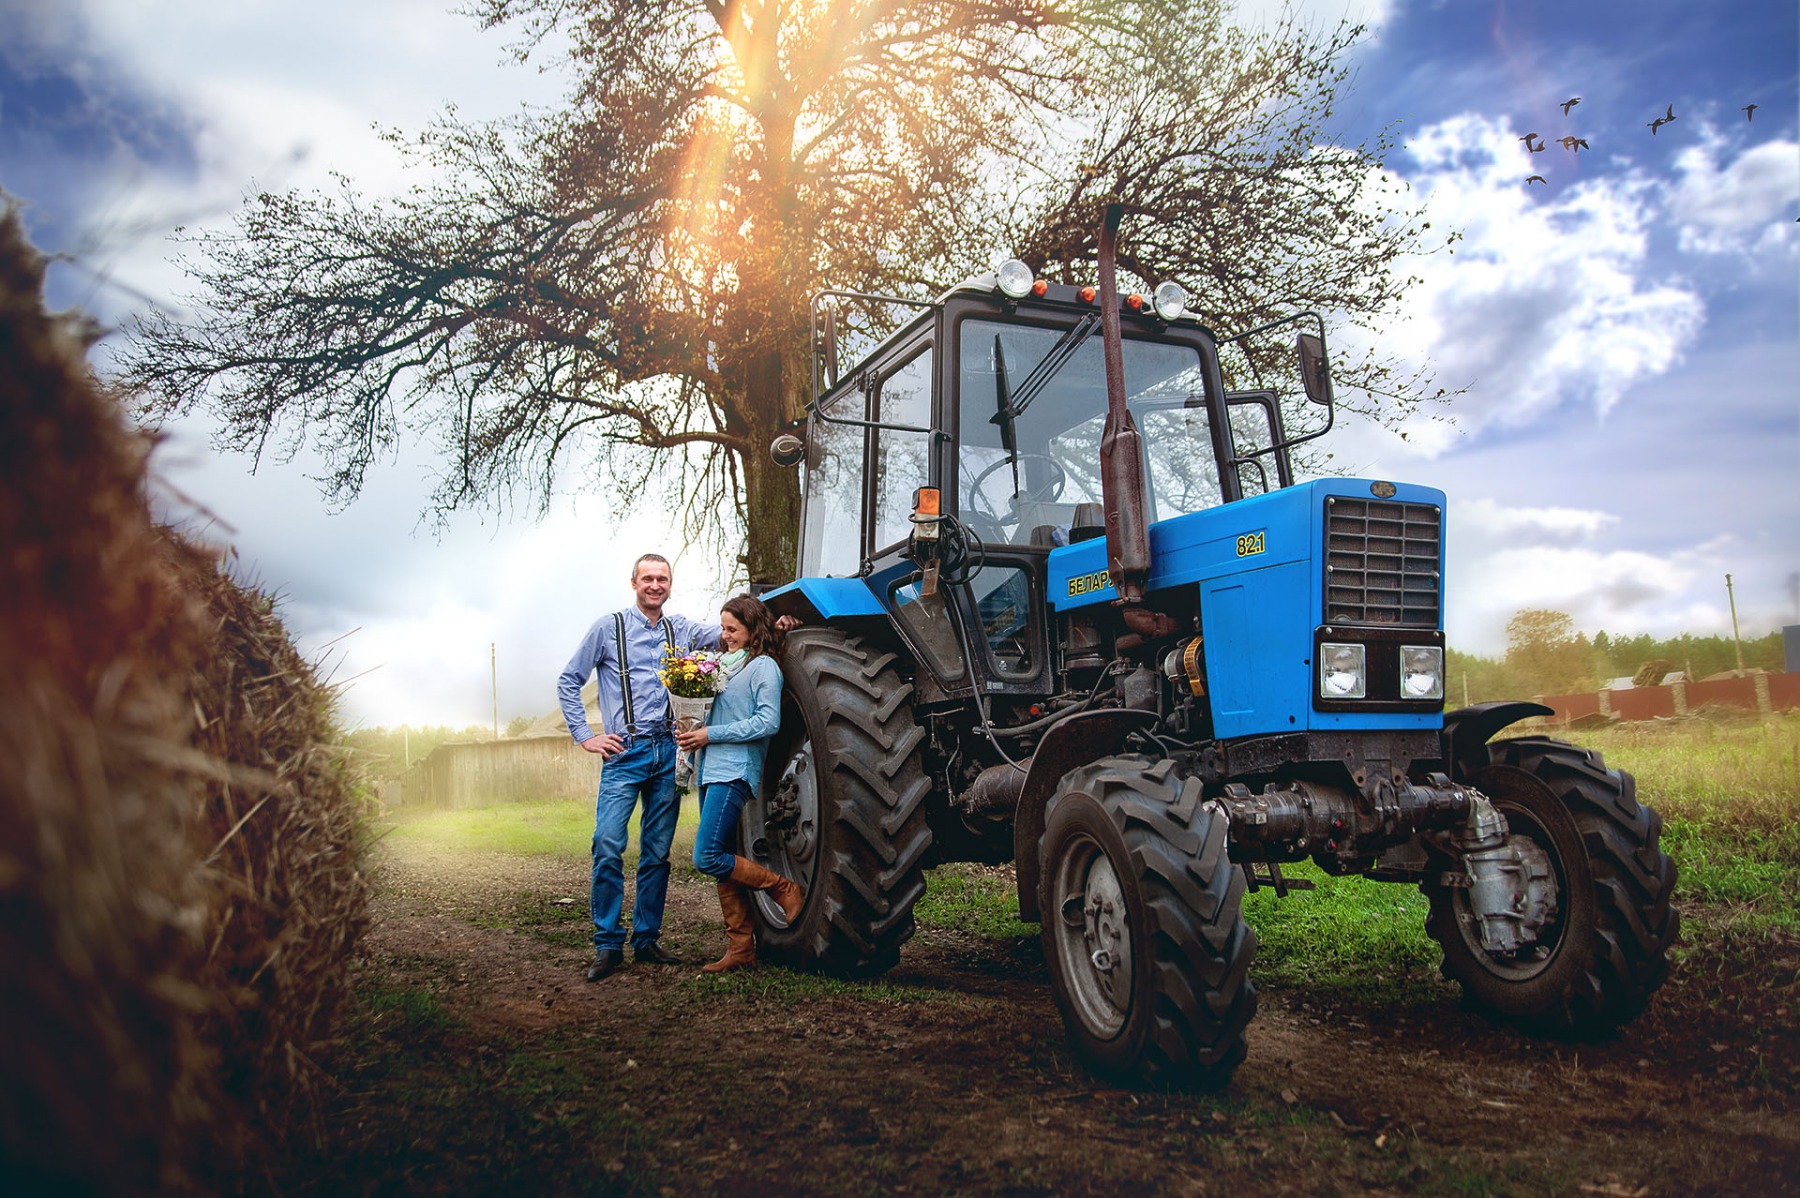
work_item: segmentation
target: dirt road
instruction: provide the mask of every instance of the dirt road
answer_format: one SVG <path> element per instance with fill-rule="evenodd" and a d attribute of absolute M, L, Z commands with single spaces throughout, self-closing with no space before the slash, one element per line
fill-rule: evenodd
<path fill-rule="evenodd" d="M 365 1004 L 342 1055 L 329 1066 L 343 1086 L 326 1121 L 327 1152 L 289 1162 L 281 1180 L 291 1190 L 700 1194 L 1494 1193 L 1635 1195 L 1793 1193 L 1800 1180 L 1800 1057 L 1793 1028 L 1800 1005 L 1800 943 L 1769 941 L 1718 977 L 1719 958 L 1690 950 L 1650 1013 L 1608 1044 L 1561 1044 L 1525 1038 L 1461 1009 L 1448 983 L 1436 999 L 1396 1008 L 1347 1007 L 1301 988 L 1264 989 L 1246 1063 L 1222 1095 L 1137 1093 L 1096 1082 L 1071 1061 L 1035 940 L 994 941 L 923 925 L 890 976 L 874 984 L 805 979 L 771 967 L 716 979 L 689 967 L 631 966 L 601 984 L 586 984 L 585 863 L 496 856 L 450 860 L 388 855 L 361 973 Z M 663 942 L 697 966 L 723 945 L 710 881 L 677 870 Z"/>

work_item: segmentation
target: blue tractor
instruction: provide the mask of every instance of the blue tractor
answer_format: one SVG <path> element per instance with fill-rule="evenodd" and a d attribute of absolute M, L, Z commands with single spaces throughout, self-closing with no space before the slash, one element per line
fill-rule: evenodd
<path fill-rule="evenodd" d="M 1277 390 L 1228 390 L 1220 356 L 1251 342 L 1220 337 L 1186 314 L 1180 287 L 1119 298 L 1114 280 L 1117 208 L 1102 229 L 1096 287 L 1046 283 L 1019 261 L 947 292 L 841 373 L 831 305 L 875 298 L 826 292 L 815 303 L 815 396 L 802 429 L 776 440 L 776 460 L 805 466 L 799 576 L 763 597 L 799 622 L 784 647 L 784 715 L 762 791 L 745 808 L 740 851 L 807 885 L 807 905 L 790 924 L 773 904 L 757 908 L 762 955 L 804 967 L 865 976 L 895 965 L 931 866 L 949 861 L 1015 862 L 1021 918 L 1038 923 L 1057 1002 L 1076 1054 L 1096 1073 L 1152 1085 L 1221 1086 L 1243 1058 L 1257 994 L 1250 974 L 1257 938 L 1241 916 L 1245 888 L 1304 889 L 1281 865 L 1309 859 L 1324 870 L 1421 887 L 1446 974 L 1496 1017 L 1565 1034 L 1608 1029 L 1636 1016 L 1667 974 L 1675 867 L 1659 847 L 1660 819 L 1597 754 L 1537 735 L 1492 740 L 1503 728 L 1548 709 L 1518 701 L 1444 710 L 1444 493 L 1404 482 L 1336 477 L 1296 483 L 1289 450 L 1329 428 L 1333 403 L 1322 321 L 1297 316 L 1297 372 L 1316 417 L 1305 434 L 1290 434 Z"/>

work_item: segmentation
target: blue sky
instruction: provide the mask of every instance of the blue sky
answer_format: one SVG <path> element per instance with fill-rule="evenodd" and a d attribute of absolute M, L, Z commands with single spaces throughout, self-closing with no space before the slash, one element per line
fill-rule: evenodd
<path fill-rule="evenodd" d="M 1383 325 L 1385 347 L 1434 368 L 1440 383 L 1463 390 L 1441 419 L 1413 421 L 1404 439 L 1370 426 L 1341 427 L 1333 449 L 1357 473 L 1429 482 L 1450 493 L 1449 635 L 1454 646 L 1497 654 L 1508 617 L 1522 607 L 1557 607 L 1589 633 L 1729 633 L 1728 571 L 1746 636 L 1800 621 L 1800 41 L 1793 0 L 1704 5 L 1685 0 L 1545 4 L 1464 0 L 1322 0 L 1295 6 L 1309 24 L 1347 16 L 1370 24 L 1341 126 L 1351 142 L 1391 124 L 1403 148 L 1389 162 L 1439 227 L 1463 232 L 1455 251 L 1418 262 L 1422 282 Z M 111 322 L 182 291 L 169 230 L 225 218 L 246 189 L 323 186 L 339 170 L 368 193 L 401 188 L 408 179 L 373 127 L 419 128 L 446 102 L 475 118 L 555 101 L 561 81 L 506 61 L 501 42 L 438 0 L 201 3 L 197 0 L 0 0 L 0 186 L 23 201 L 34 240 L 74 259 L 55 273 L 53 303 L 84 306 Z M 170 510 L 233 545 L 253 576 L 284 596 L 288 624 L 346 687 L 345 714 L 362 723 L 470 723 L 490 720 L 489 645 L 497 647 L 500 719 L 552 709 L 554 675 L 595 613 L 627 602 L 629 559 L 642 546 L 677 555 L 675 609 L 706 615 L 724 595 L 709 563 L 666 543 L 658 520 L 621 521 L 595 496 L 565 499 L 542 521 L 467 514 L 436 535 L 417 520 L 428 487 L 424 450 L 407 449 L 347 512 L 327 511 L 300 462 L 252 464 L 208 449 L 205 419 L 184 420 L 158 458 Z M 1246 19 L 1269 19 L 1271 0 L 1241 0 Z M 1677 120 L 1652 133 L 1645 125 L 1673 105 Z M 1530 131 L 1552 144 L 1533 154 L 1517 139 Z M 1553 143 L 1565 134 L 1589 141 L 1580 152 Z"/>

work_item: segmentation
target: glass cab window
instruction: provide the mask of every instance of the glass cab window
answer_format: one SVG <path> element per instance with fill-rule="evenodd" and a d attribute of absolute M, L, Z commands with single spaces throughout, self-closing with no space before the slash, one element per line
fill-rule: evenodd
<path fill-rule="evenodd" d="M 1021 566 L 988 564 L 978 569 L 970 579 L 970 592 L 988 649 L 990 666 L 1001 676 L 1031 676 L 1038 668 L 1031 614 L 1034 610 L 1032 574 Z"/>
<path fill-rule="evenodd" d="M 959 376 L 958 515 L 985 542 L 1043 546 L 1066 543 L 1076 504 L 1101 501 L 1100 444 L 1107 406 L 1101 339 L 1095 334 L 1070 343 L 1063 329 L 972 319 L 960 324 Z M 1145 443 L 1151 520 L 1218 505 L 1222 498 L 1205 401 L 1204 368 L 1199 352 L 1192 345 L 1126 339 L 1123 344 L 1127 400 Z"/>
<path fill-rule="evenodd" d="M 858 572 L 861 562 L 861 520 L 866 427 L 837 423 L 814 416 L 810 421 L 804 487 L 802 545 L 800 572 L 802 577 L 851 576 Z M 826 402 L 821 411 L 839 419 L 865 419 L 864 392 L 850 385 Z"/>
<path fill-rule="evenodd" d="M 930 434 L 922 431 L 931 428 L 932 374 L 933 354 L 929 345 L 880 378 L 875 401 L 875 420 L 886 426 L 872 430 L 875 438 L 873 548 L 877 550 L 905 540 L 910 533 L 913 491 L 929 484 Z"/>

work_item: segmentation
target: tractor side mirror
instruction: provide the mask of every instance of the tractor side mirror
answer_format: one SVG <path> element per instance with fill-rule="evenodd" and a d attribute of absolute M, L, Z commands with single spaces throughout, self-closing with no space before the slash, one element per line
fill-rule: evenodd
<path fill-rule="evenodd" d="M 800 437 L 792 433 L 782 433 L 772 440 L 770 447 L 770 454 L 773 461 L 779 466 L 786 468 L 795 466 L 805 457 L 805 441 Z"/>
<path fill-rule="evenodd" d="M 1315 334 L 1303 333 L 1297 337 L 1297 346 L 1302 380 L 1307 397 L 1312 403 L 1328 407 L 1332 404 L 1332 389 L 1329 366 L 1323 338 Z"/>

